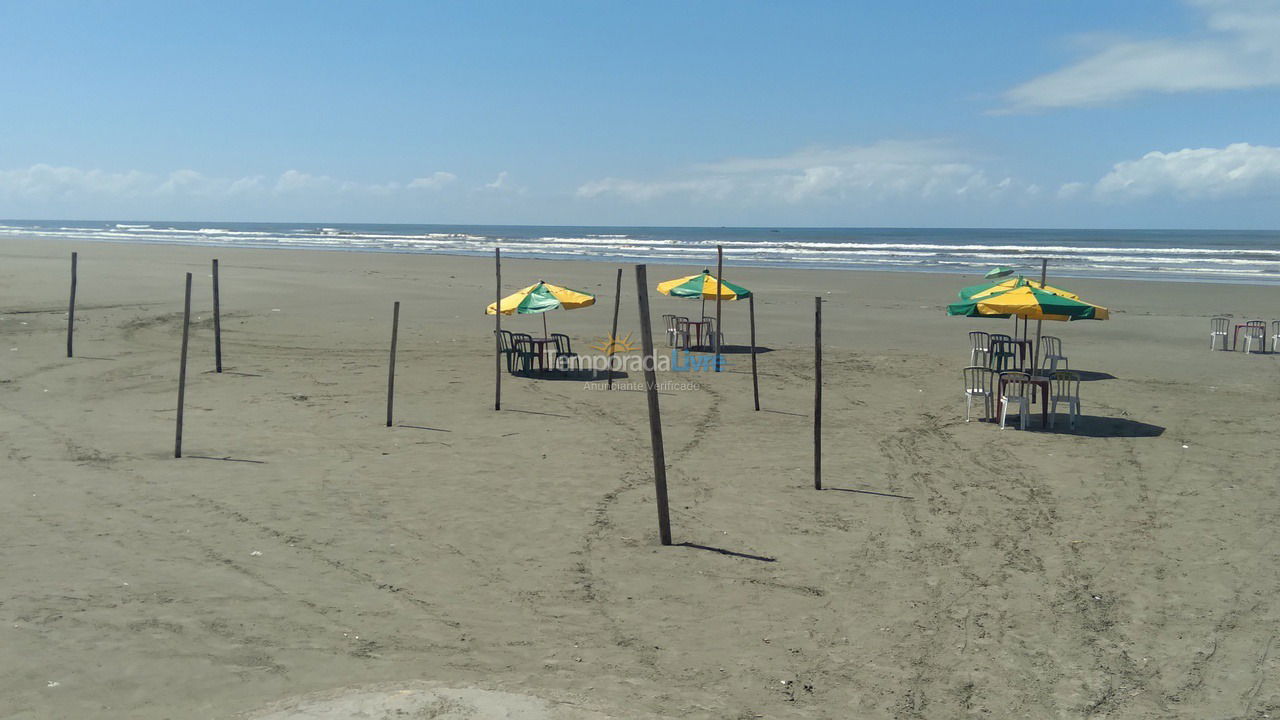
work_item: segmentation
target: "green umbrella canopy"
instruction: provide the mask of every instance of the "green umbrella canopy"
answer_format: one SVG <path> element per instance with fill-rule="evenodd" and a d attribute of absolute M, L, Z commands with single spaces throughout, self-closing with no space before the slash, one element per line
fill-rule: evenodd
<path fill-rule="evenodd" d="M 1026 319 L 1067 321 L 1091 319 L 1104 320 L 1109 318 L 1109 312 L 1106 308 L 1044 290 L 1030 284 L 1022 284 L 1008 291 L 977 297 L 971 297 L 949 305 L 947 309 L 948 315 L 957 316 L 1007 318 L 1012 315 Z"/>
<path fill-rule="evenodd" d="M 997 294 L 1020 287 L 1027 286 L 1046 290 L 1057 295 L 1078 300 L 1078 296 L 1066 290 L 1051 286 L 1043 285 L 1037 281 L 1028 279 L 1022 276 L 1002 278 L 961 289 L 958 293 L 959 298 L 963 300 Z"/>
<path fill-rule="evenodd" d="M 1012 274 L 1016 271 L 1012 268 L 1001 266 L 997 266 L 985 274 L 984 278 L 993 279 L 1002 278 Z"/>
<path fill-rule="evenodd" d="M 702 298 L 708 300 L 714 300 L 717 296 L 717 278 L 711 275 L 708 269 L 701 273 L 664 282 L 657 285 L 657 291 L 674 297 L 691 298 Z M 720 279 L 720 297 L 725 300 L 748 299 L 752 293 L 744 287 Z"/>

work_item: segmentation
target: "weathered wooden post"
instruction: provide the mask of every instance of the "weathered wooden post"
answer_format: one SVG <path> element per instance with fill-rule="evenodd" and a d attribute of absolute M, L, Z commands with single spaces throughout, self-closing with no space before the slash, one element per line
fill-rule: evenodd
<path fill-rule="evenodd" d="M 66 347 L 67 358 L 73 357 L 73 336 L 75 312 L 75 305 L 77 285 L 77 270 L 78 252 L 72 252 L 71 257 L 71 278 Z"/>
<path fill-rule="evenodd" d="M 669 516 L 664 453 L 655 365 L 654 347 L 651 329 L 647 289 L 646 265 L 636 265 L 636 275 L 643 357 L 642 362 L 645 380 L 652 448 L 657 509 L 661 545 L 672 545 Z"/>
<path fill-rule="evenodd" d="M 215 333 L 215 371 L 220 374 L 223 370 L 222 363 L 221 336 L 220 331 L 220 304 L 219 281 L 219 263 L 218 259 L 212 259 L 212 282 L 214 327 Z"/>
<path fill-rule="evenodd" d="M 613 379 L 613 366 L 612 359 L 616 345 L 617 330 L 623 269 L 618 267 L 616 279 L 615 298 L 615 307 L 613 315 L 612 328 L 608 341 L 607 364 L 607 388 L 611 390 Z"/>
<path fill-rule="evenodd" d="M 175 458 L 182 458 L 182 444 L 186 375 L 190 318 L 192 277 L 191 273 L 186 272 L 183 328 L 180 361 L 179 386 L 177 408 L 175 449 Z"/>
<path fill-rule="evenodd" d="M 814 455 L 814 487 L 818 490 L 822 490 L 821 460 L 822 380 L 822 345 L 821 341 L 822 297 L 815 297 L 815 384 L 814 407 L 813 435 Z"/>
<path fill-rule="evenodd" d="M 496 299 L 495 304 L 495 345 L 496 349 L 495 364 L 495 412 L 501 409 L 502 342 L 501 331 L 501 281 L 500 258 L 500 248 L 495 248 Z"/>
<path fill-rule="evenodd" d="M 756 345 L 756 336 L 754 306 L 754 293 L 749 296 L 750 339 L 751 347 L 751 362 L 754 400 L 754 407 L 756 411 L 760 410 L 759 392 L 757 368 Z"/>
<path fill-rule="evenodd" d="M 721 359 L 721 318 L 723 275 L 723 247 L 718 244 L 717 249 L 718 261 L 717 259 L 716 304 L 716 319 L 714 340 L 715 348 L 714 371 L 718 373 L 721 369 L 722 360 Z"/>
<path fill-rule="evenodd" d="M 400 302 L 395 300 L 393 308 L 393 323 L 390 348 L 387 402 L 387 416 L 386 423 L 387 427 L 391 427 L 393 423 L 393 410 L 396 352 L 398 333 L 398 322 L 400 306 Z"/>

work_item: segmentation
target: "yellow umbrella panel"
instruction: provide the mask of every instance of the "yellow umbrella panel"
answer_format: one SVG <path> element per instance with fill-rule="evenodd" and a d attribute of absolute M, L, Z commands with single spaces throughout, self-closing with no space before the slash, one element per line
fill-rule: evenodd
<path fill-rule="evenodd" d="M 539 281 L 535 284 L 522 289 L 502 299 L 501 304 L 501 313 L 505 315 L 543 313 L 557 308 L 575 309 L 589 306 L 595 304 L 595 297 L 590 294 Z M 486 309 L 486 314 L 495 314 L 495 303 L 490 303 Z"/>

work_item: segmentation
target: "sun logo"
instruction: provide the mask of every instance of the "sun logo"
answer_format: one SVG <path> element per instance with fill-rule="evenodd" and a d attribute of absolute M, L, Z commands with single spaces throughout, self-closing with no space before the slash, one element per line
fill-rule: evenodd
<path fill-rule="evenodd" d="M 590 347 L 606 355 L 611 356 L 615 354 L 632 352 L 639 348 L 631 342 L 631 333 L 627 333 L 625 337 L 619 338 L 611 336 L 604 336 L 599 343 Z"/>

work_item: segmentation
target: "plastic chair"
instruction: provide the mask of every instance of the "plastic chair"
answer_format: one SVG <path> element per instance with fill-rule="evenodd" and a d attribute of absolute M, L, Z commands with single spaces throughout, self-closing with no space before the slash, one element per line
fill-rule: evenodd
<path fill-rule="evenodd" d="M 1226 351 L 1229 333 L 1230 320 L 1226 317 L 1215 317 L 1211 319 L 1210 349 L 1214 351 L 1217 337 L 1221 337 L 1221 350 Z"/>
<path fill-rule="evenodd" d="M 1074 429 L 1076 418 L 1080 416 L 1081 406 L 1079 393 L 1080 383 L 1079 377 L 1075 372 L 1067 371 L 1059 371 L 1052 374 L 1050 388 L 1050 404 L 1049 427 L 1053 428 L 1056 418 L 1056 409 L 1059 402 L 1066 402 L 1068 406 L 1070 428 Z"/>
<path fill-rule="evenodd" d="M 557 370 L 562 369 L 580 369 L 580 359 L 576 352 L 572 352 L 570 339 L 567 335 L 560 333 L 553 333 L 549 336 L 555 340 L 556 347 L 554 365 Z"/>
<path fill-rule="evenodd" d="M 988 419 L 992 418 L 993 382 L 996 373 L 984 366 L 974 365 L 962 369 L 965 387 L 964 391 L 966 398 L 966 414 L 965 421 L 970 422 L 973 403 L 975 396 L 983 399 L 983 418 Z"/>
<path fill-rule="evenodd" d="M 1001 372 L 998 377 L 1002 387 L 1000 394 L 1000 428 L 1005 430 L 1009 404 L 1016 401 L 1019 405 L 1019 419 L 1020 429 L 1027 430 L 1029 410 L 1029 396 L 1034 389 L 1030 382 L 1030 377 L 1026 372 Z"/>
<path fill-rule="evenodd" d="M 494 330 L 499 346 L 499 351 L 504 357 L 508 372 L 513 372 L 513 361 L 514 349 L 511 332 L 506 330 Z"/>
<path fill-rule="evenodd" d="M 685 317 L 676 317 L 676 346 L 688 350 L 690 343 L 690 320 Z"/>
<path fill-rule="evenodd" d="M 1243 349 L 1245 353 L 1254 352 L 1266 352 L 1266 323 L 1261 320 L 1254 320 L 1252 321 L 1247 321 L 1244 326 L 1240 330 L 1244 340 L 1244 345 Z"/>
<path fill-rule="evenodd" d="M 666 314 L 662 315 L 665 325 L 667 341 L 669 347 L 674 347 L 677 336 L 677 329 L 676 324 L 677 316 L 673 314 Z"/>
<path fill-rule="evenodd" d="M 992 336 L 989 352 L 989 367 L 996 372 L 1001 372 L 1020 369 L 1018 352 L 1011 340 L 996 339 L 996 336 Z"/>
<path fill-rule="evenodd" d="M 970 339 L 971 347 L 970 363 L 972 367 L 979 365 L 979 355 L 982 356 L 982 365 L 989 365 L 990 343 L 990 334 L 980 331 L 972 331 L 968 333 Z"/>
<path fill-rule="evenodd" d="M 1059 338 L 1051 336 L 1044 336 L 1040 339 L 1043 357 L 1042 369 L 1046 369 L 1050 375 L 1057 371 L 1059 361 L 1061 361 L 1064 369 L 1069 369 L 1069 362 L 1067 357 L 1062 354 L 1062 344 Z"/>
<path fill-rule="evenodd" d="M 536 359 L 540 370 L 544 369 L 541 354 L 534 349 L 531 335 L 523 333 L 513 333 L 513 337 L 514 372 L 525 371 L 532 371 Z"/>
<path fill-rule="evenodd" d="M 1280 352 L 1280 320 L 1273 320 L 1271 324 L 1272 338 L 1272 352 L 1275 353 Z"/>

